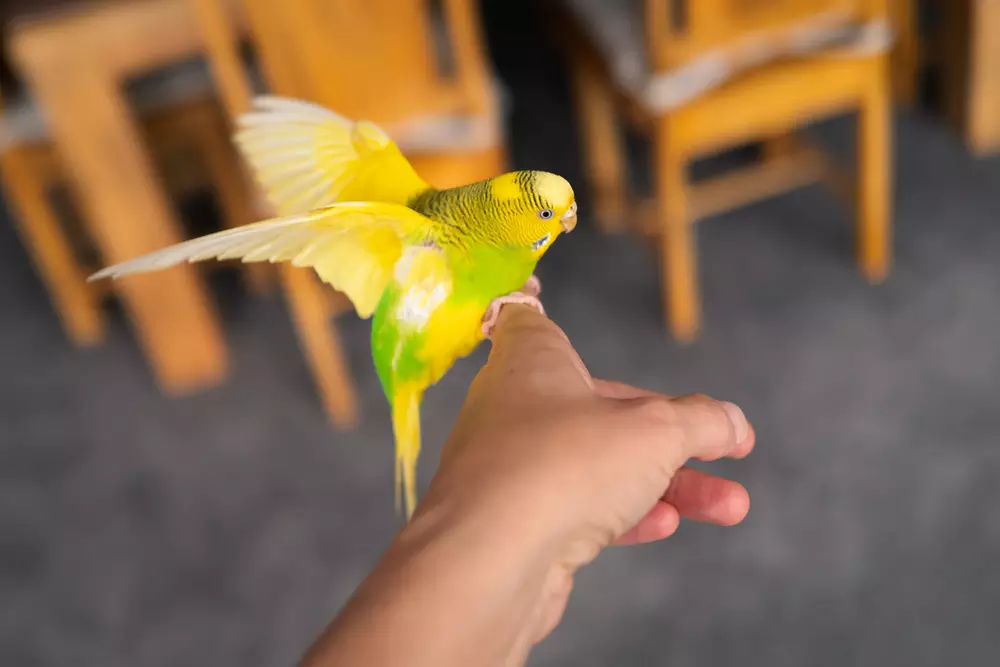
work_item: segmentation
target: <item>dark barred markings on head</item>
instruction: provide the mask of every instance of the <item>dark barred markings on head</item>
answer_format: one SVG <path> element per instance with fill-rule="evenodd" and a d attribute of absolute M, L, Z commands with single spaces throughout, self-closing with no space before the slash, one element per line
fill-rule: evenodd
<path fill-rule="evenodd" d="M 448 246 L 465 247 L 471 242 L 480 242 L 503 247 L 514 245 L 530 248 L 547 234 L 553 233 L 559 224 L 559 220 L 550 220 L 554 215 L 541 216 L 539 212 L 545 209 L 552 209 L 555 215 L 561 215 L 572 203 L 572 190 L 564 178 L 545 172 L 519 171 L 512 172 L 457 188 L 442 190 L 432 190 L 414 199 L 411 205 L 414 209 L 440 223 L 439 231 L 441 243 Z"/>
<path fill-rule="evenodd" d="M 522 197 L 528 208 L 540 210 L 546 207 L 546 204 L 539 195 L 537 185 L 537 172 L 531 171 L 523 171 L 518 172 L 516 181 L 520 188 Z"/>
<path fill-rule="evenodd" d="M 480 212 L 481 202 L 488 191 L 488 183 L 484 181 L 457 188 L 430 191 L 413 202 L 412 207 L 416 210 L 448 226 L 460 229 L 464 228 L 466 220 Z"/>
<path fill-rule="evenodd" d="M 532 192 L 534 188 L 533 186 L 534 182 L 534 173 L 530 171 L 520 171 L 516 173 L 515 180 L 521 191 L 522 195 L 526 195 Z"/>

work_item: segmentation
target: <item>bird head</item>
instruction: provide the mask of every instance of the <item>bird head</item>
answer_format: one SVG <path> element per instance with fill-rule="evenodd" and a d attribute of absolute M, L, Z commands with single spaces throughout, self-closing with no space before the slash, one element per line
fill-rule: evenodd
<path fill-rule="evenodd" d="M 541 257 L 560 233 L 572 231 L 576 225 L 577 206 L 573 190 L 567 179 L 551 173 L 538 171 L 520 171 L 502 175 L 492 180 L 491 193 L 503 218 L 500 222 L 508 244 L 529 248 L 537 257 Z"/>

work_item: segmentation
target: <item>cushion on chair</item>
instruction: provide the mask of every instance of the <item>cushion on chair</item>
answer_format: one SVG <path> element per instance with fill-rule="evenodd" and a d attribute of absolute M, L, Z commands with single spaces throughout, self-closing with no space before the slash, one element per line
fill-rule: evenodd
<path fill-rule="evenodd" d="M 490 108 L 483 114 L 460 114 L 414 118 L 403 123 L 385 127 L 386 132 L 407 152 L 413 153 L 486 149 L 498 146 L 502 141 L 502 123 L 509 96 L 499 79 L 493 78 Z M 207 98 L 214 94 L 214 82 L 207 64 L 203 59 L 196 59 L 175 64 L 132 80 L 126 86 L 128 97 L 139 114 L 148 113 Z M 0 151 L 15 145 L 48 140 L 48 130 L 43 115 L 28 93 L 24 93 L 5 99 L 0 125 Z M 251 86 L 256 94 L 264 94 L 269 89 L 259 68 L 252 61 L 248 69 Z"/>
<path fill-rule="evenodd" d="M 128 82 L 125 87 L 127 96 L 139 114 L 149 113 L 187 103 L 207 99 L 214 94 L 213 83 L 207 64 L 200 59 L 174 64 Z M 10 146 L 47 140 L 49 135 L 43 113 L 26 89 L 9 98 L 5 98 L 0 121 L 0 150 L 6 150 Z"/>
<path fill-rule="evenodd" d="M 408 119 L 404 122 L 379 125 L 400 147 L 403 152 L 411 154 L 483 150 L 500 146 L 503 141 L 503 122 L 509 112 L 510 94 L 502 81 L 495 74 L 490 80 L 492 84 L 488 92 L 489 104 L 487 110 L 481 114 L 464 113 L 422 116 Z M 255 95 L 270 94 L 269 86 L 252 54 L 248 63 Z"/>
<path fill-rule="evenodd" d="M 648 60 L 644 27 L 644 0 L 562 0 L 606 60 L 617 83 L 651 112 L 660 113 L 676 108 L 719 86 L 749 69 L 783 59 L 805 55 L 860 56 L 888 51 L 895 36 L 887 19 L 860 24 L 838 10 L 810 17 L 779 32 L 769 32 L 766 38 L 753 35 L 725 47 L 707 53 L 667 71 L 654 72 Z"/>
<path fill-rule="evenodd" d="M 385 130 L 396 142 L 404 153 L 415 154 L 448 151 L 468 151 L 483 150 L 500 146 L 503 141 L 503 121 L 506 115 L 508 97 L 501 82 L 494 77 L 490 93 L 490 108 L 482 114 L 459 114 L 421 117 L 410 119 L 405 122 L 384 126 Z"/>

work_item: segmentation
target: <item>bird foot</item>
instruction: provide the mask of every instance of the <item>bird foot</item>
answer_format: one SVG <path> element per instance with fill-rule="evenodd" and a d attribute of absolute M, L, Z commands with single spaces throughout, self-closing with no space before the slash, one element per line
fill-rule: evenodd
<path fill-rule="evenodd" d="M 482 329 L 483 333 L 486 338 L 491 338 L 503 306 L 509 304 L 521 304 L 531 306 L 544 316 L 545 312 L 540 300 L 536 296 L 522 292 L 514 292 L 514 293 L 494 299 L 490 304 L 483 318 L 482 325 Z"/>
<path fill-rule="evenodd" d="M 541 284 L 539 279 L 534 275 L 532 275 L 521 289 L 520 292 L 529 296 L 538 297 L 541 291 Z"/>
<path fill-rule="evenodd" d="M 545 311 L 538 297 L 541 291 L 541 284 L 537 276 L 531 275 L 520 291 L 495 299 L 490 303 L 482 322 L 482 330 L 486 338 L 491 337 L 503 305 L 514 303 L 528 305 L 535 308 L 540 314 L 545 315 Z"/>

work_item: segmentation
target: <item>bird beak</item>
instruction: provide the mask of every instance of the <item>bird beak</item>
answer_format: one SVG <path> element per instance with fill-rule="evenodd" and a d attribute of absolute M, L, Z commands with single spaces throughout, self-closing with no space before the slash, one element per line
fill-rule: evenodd
<path fill-rule="evenodd" d="M 571 231 L 575 228 L 577 220 L 577 203 L 574 201 L 562 216 L 560 222 L 562 229 L 567 233 Z"/>

